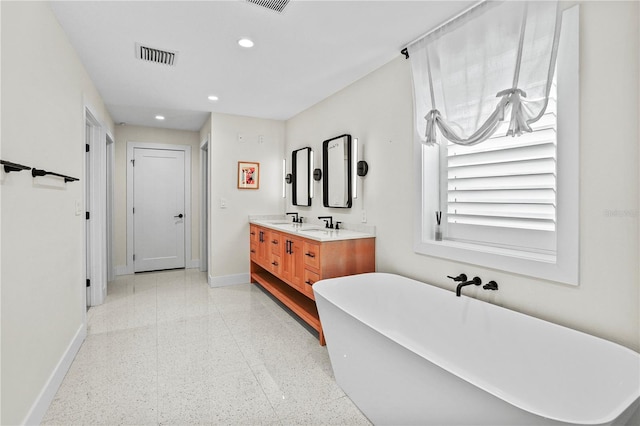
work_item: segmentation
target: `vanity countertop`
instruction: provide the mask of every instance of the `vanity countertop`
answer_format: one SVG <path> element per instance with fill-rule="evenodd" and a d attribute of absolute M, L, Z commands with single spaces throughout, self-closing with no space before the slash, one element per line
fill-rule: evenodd
<path fill-rule="evenodd" d="M 279 231 L 322 242 L 333 241 L 367 238 L 372 238 L 376 237 L 373 233 L 357 231 L 348 229 L 328 229 L 318 225 L 305 223 L 301 224 L 293 223 L 284 219 L 252 219 L 249 223 Z"/>

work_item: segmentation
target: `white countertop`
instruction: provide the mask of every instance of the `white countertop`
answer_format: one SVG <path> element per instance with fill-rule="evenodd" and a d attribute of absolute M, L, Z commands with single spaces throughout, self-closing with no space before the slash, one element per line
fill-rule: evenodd
<path fill-rule="evenodd" d="M 364 232 L 347 229 L 328 229 L 321 226 L 306 223 L 300 224 L 292 223 L 290 219 L 252 219 L 250 223 L 279 231 L 322 242 L 333 241 L 367 238 L 373 238 L 376 236 L 372 233 Z"/>

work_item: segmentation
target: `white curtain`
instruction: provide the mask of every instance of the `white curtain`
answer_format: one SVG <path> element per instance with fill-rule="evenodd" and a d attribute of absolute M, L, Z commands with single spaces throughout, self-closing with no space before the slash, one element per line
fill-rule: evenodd
<path fill-rule="evenodd" d="M 431 145 L 437 142 L 437 127 L 443 137 L 456 144 L 469 145 L 480 143 L 493 135 L 501 121 L 510 120 L 507 135 L 519 136 L 524 132 L 531 132 L 529 125 L 541 118 L 546 107 L 555 64 L 560 27 L 560 15 L 556 1 L 543 1 L 527 2 L 515 1 L 497 2 L 487 1 L 407 47 L 413 72 L 415 120 L 418 132 L 424 144 Z"/>

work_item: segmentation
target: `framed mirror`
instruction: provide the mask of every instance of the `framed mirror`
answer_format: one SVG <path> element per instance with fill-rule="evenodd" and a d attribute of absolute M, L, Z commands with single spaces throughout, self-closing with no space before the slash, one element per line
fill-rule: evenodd
<path fill-rule="evenodd" d="M 323 141 L 323 203 L 325 207 L 340 208 L 350 208 L 352 205 L 352 191 L 351 178 L 352 174 L 351 157 L 351 135 L 345 134 L 334 138 Z"/>
<path fill-rule="evenodd" d="M 292 152 L 292 173 L 293 177 L 292 186 L 292 204 L 298 206 L 311 206 L 311 189 L 312 181 L 311 148 L 307 147 L 296 150 Z"/>

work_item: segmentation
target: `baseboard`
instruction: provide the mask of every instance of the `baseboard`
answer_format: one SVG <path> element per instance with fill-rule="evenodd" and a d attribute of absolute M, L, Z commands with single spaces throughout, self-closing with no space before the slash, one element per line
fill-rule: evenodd
<path fill-rule="evenodd" d="M 54 398 L 56 393 L 69 369 L 86 336 L 86 325 L 82 324 L 71 341 L 65 352 L 51 374 L 31 408 L 24 421 L 23 424 L 28 425 L 39 425 L 42 421 L 50 405 Z"/>
<path fill-rule="evenodd" d="M 129 268 L 129 266 L 127 265 L 119 265 L 121 266 L 116 266 L 115 269 L 116 276 L 125 275 L 129 275 L 133 274 L 133 268 Z"/>
<path fill-rule="evenodd" d="M 242 284 L 246 284 L 250 282 L 250 273 L 241 273 L 243 274 L 238 274 L 222 276 L 213 277 L 210 275 L 208 275 L 208 282 L 210 287 L 219 287 L 233 285 Z"/>

